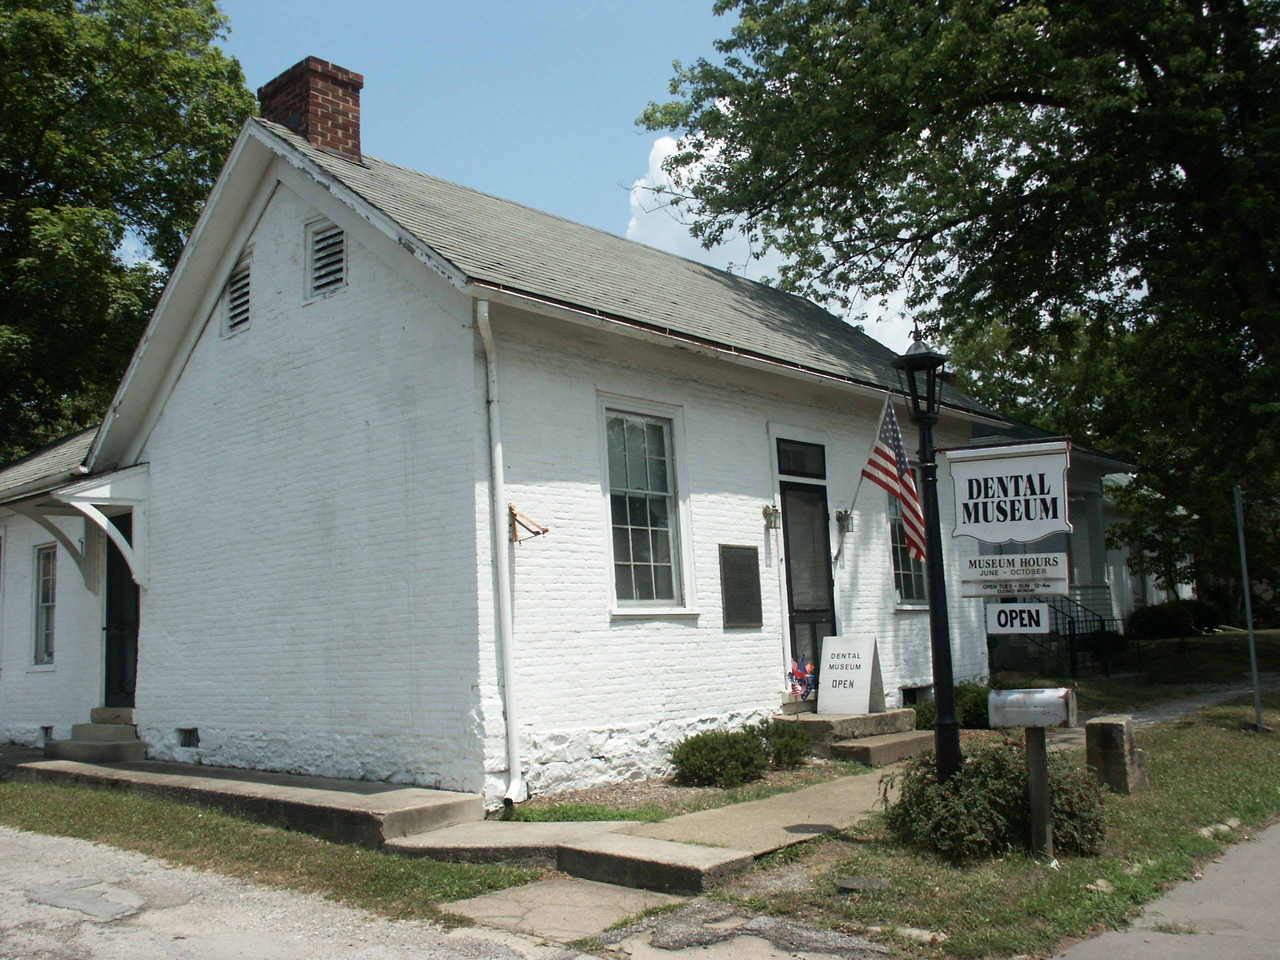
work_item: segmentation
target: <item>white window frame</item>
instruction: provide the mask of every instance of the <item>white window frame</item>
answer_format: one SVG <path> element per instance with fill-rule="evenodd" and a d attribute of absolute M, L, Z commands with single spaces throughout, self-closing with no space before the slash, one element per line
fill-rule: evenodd
<path fill-rule="evenodd" d="M 899 567 L 898 559 L 900 552 L 896 542 L 898 531 L 903 522 L 901 518 L 902 504 L 891 494 L 886 493 L 887 501 L 887 519 L 889 527 L 889 548 L 893 590 L 897 609 L 902 610 L 928 610 L 928 587 L 927 568 L 923 563 L 907 553 L 905 546 L 905 532 L 902 536 L 903 545 L 901 554 L 906 560 L 910 569 L 904 571 Z M 921 590 L 920 596 L 904 598 L 899 585 L 902 578 L 907 577 L 914 579 L 918 576 L 920 580 Z M 917 468 L 913 464 L 909 469 L 919 491 L 921 487 Z"/>
<path fill-rule="evenodd" d="M 33 664 L 38 667 L 50 667 L 55 663 L 56 644 L 57 568 L 58 555 L 56 543 L 35 545 L 33 552 Z M 52 557 L 51 572 L 52 600 L 46 603 L 42 600 L 44 580 L 43 563 L 46 556 Z"/>
<path fill-rule="evenodd" d="M 247 250 L 238 258 L 227 276 L 220 299 L 221 333 L 224 338 L 232 337 L 250 328 L 253 322 L 255 313 L 254 274 L 252 249 Z M 232 280 L 243 270 L 248 270 L 248 305 L 246 318 L 233 326 L 231 320 L 231 296 Z"/>
<path fill-rule="evenodd" d="M 323 300 L 338 294 L 348 286 L 350 275 L 350 239 L 345 228 L 326 218 L 318 218 L 305 223 L 305 249 L 304 302 L 311 302 Z M 341 231 L 343 238 L 342 261 L 342 281 L 317 292 L 314 285 L 315 266 L 314 255 L 314 238 L 318 232 L 331 229 Z"/>
<path fill-rule="evenodd" d="M 697 616 L 691 525 L 691 512 L 688 491 L 683 407 L 627 396 L 602 392 L 597 395 L 597 415 L 601 471 L 600 480 L 604 538 L 603 547 L 607 562 L 606 577 L 611 617 Z M 673 557 L 678 561 L 673 576 L 678 597 L 675 602 L 667 600 L 619 600 L 616 592 L 607 426 L 610 413 L 665 420 L 669 428 L 669 469 L 676 516 L 671 528 L 677 542 L 673 546 Z"/>

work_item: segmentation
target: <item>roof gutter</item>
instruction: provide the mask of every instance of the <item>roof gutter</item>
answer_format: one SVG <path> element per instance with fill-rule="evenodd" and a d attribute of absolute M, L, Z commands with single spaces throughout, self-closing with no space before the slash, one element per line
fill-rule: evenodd
<path fill-rule="evenodd" d="M 880 399 L 887 393 L 906 397 L 904 392 L 852 377 L 842 376 L 689 334 L 672 328 L 620 316 L 541 296 L 493 282 L 469 278 L 466 285 L 473 296 L 484 297 L 513 306 L 587 325 L 627 332 L 647 339 L 670 342 L 699 353 L 793 377 L 797 376 L 843 386 Z M 1009 422 L 996 416 L 988 416 L 947 403 L 942 403 L 955 416 L 974 422 L 999 425 Z"/>
<path fill-rule="evenodd" d="M 484 350 L 487 386 L 488 429 L 490 445 L 490 504 L 492 537 L 491 558 L 496 584 L 497 631 L 502 669 L 501 691 L 504 709 L 508 770 L 508 781 L 504 799 L 505 806 L 527 799 L 527 787 L 522 776 L 514 663 L 514 635 L 510 555 L 504 478 L 505 474 L 499 404 L 496 348 L 489 316 L 489 301 L 480 298 L 476 303 L 476 322 Z"/>

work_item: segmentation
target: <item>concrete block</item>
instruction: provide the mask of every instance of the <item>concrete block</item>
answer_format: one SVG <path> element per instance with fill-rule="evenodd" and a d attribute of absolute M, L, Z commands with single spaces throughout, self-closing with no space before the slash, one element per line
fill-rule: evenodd
<path fill-rule="evenodd" d="M 934 731 L 923 730 L 881 735 L 851 740 L 837 741 L 831 745 L 831 756 L 836 759 L 850 760 L 872 766 L 886 765 L 931 751 L 934 747 Z"/>
<path fill-rule="evenodd" d="M 880 713 L 849 715 L 807 713 L 780 717 L 785 721 L 799 723 L 810 739 L 810 754 L 820 757 L 831 757 L 831 743 L 838 741 L 914 731 L 915 721 L 915 711 L 910 708 L 901 708 Z"/>
<path fill-rule="evenodd" d="M 145 747 L 143 743 L 135 739 L 130 741 L 91 741 L 73 740 L 49 741 L 44 748 L 44 755 L 47 759 L 71 761 L 90 764 L 138 761 L 145 759 Z"/>
<path fill-rule="evenodd" d="M 1086 724 L 1086 757 L 1088 766 L 1100 783 L 1117 793 L 1126 795 L 1147 788 L 1149 784 L 1145 764 L 1145 753 L 1136 747 L 1132 726 L 1132 717 L 1128 715 L 1107 715 L 1088 720 Z"/>
<path fill-rule="evenodd" d="M 90 710 L 90 718 L 93 723 L 100 724 L 133 724 L 133 708 L 105 707 L 97 707 Z"/>
<path fill-rule="evenodd" d="M 459 824 L 441 829 L 388 840 L 384 849 L 402 855 L 454 862 L 496 862 L 516 860 L 533 861 L 551 866 L 555 866 L 559 845 L 584 842 L 602 834 L 614 832 L 637 825 L 636 821 L 555 822 L 532 822 L 485 820 Z"/>
<path fill-rule="evenodd" d="M 697 893 L 706 889 L 716 880 L 747 867 L 755 860 L 749 851 L 704 846 L 621 834 L 608 834 L 581 843 L 561 845 L 557 857 L 557 868 L 570 875 L 620 885 L 671 893 Z"/>
<path fill-rule="evenodd" d="M 72 740 L 83 741 L 116 742 L 129 742 L 138 740 L 136 729 L 133 725 L 119 723 L 83 723 L 71 725 Z"/>

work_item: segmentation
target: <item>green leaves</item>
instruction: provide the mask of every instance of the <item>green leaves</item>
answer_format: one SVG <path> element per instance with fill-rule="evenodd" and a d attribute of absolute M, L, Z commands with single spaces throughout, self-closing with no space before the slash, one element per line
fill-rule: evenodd
<path fill-rule="evenodd" d="M 1222 6 L 1143 0 L 1110 3 L 958 0 L 738 0 L 716 5 L 740 19 L 717 47 L 723 57 L 676 70 L 674 103 L 650 105 L 640 120 L 651 129 L 674 129 L 682 141 L 668 165 L 699 238 L 709 245 L 739 229 L 785 257 L 781 286 L 844 307 L 901 292 L 910 311 L 951 349 L 971 391 L 1008 414 L 1133 459 L 1148 490 L 1201 520 L 1195 539 L 1182 535 L 1166 514 L 1157 526 L 1169 532 L 1162 552 L 1195 547 L 1181 574 L 1207 569 L 1210 549 L 1225 557 L 1231 523 L 1218 506 L 1236 478 L 1247 478 L 1259 503 L 1280 502 L 1280 431 L 1271 408 L 1280 385 L 1280 0 Z"/>
<path fill-rule="evenodd" d="M 19 456 L 32 446 L 93 422 L 105 407 L 167 273 L 176 260 L 227 151 L 254 105 L 238 65 L 211 44 L 225 31 L 226 20 L 210 0 L 2 0 L 0 8 L 0 184 L 0 312 L 6 326 L 0 334 L 0 461 Z M 118 251 L 128 236 L 145 244 L 155 263 L 126 264 Z"/>

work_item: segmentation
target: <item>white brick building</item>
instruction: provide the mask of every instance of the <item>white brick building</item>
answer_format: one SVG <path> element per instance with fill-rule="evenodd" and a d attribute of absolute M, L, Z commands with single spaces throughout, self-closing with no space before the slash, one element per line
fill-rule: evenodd
<path fill-rule="evenodd" d="M 811 655 L 811 637 L 854 627 L 877 630 L 888 706 L 932 683 L 920 571 L 892 551 L 891 501 L 868 483 L 848 511 L 887 393 L 900 393 L 889 350 L 808 302 L 725 273 L 361 155 L 358 138 L 358 76 L 310 59 L 260 91 L 266 110 L 302 132 L 260 119 L 246 123 L 102 426 L 0 472 L 0 738 L 29 744 L 63 736 L 96 705 L 130 706 L 149 757 L 479 790 L 490 800 L 661 772 L 672 743 L 692 732 L 769 716 L 789 701 L 789 661 Z M 963 599 L 949 591 L 956 677 L 987 673 L 981 601 Z M 948 393 L 937 437 L 944 447 L 999 425 L 999 418 L 967 397 Z M 336 139 L 319 117 L 290 115 L 300 85 L 325 89 L 344 135 Z M 510 544 L 508 504 L 550 533 Z M 945 545 L 950 570 L 978 548 L 963 537 Z M 734 561 L 736 598 L 725 610 L 722 564 Z"/>

